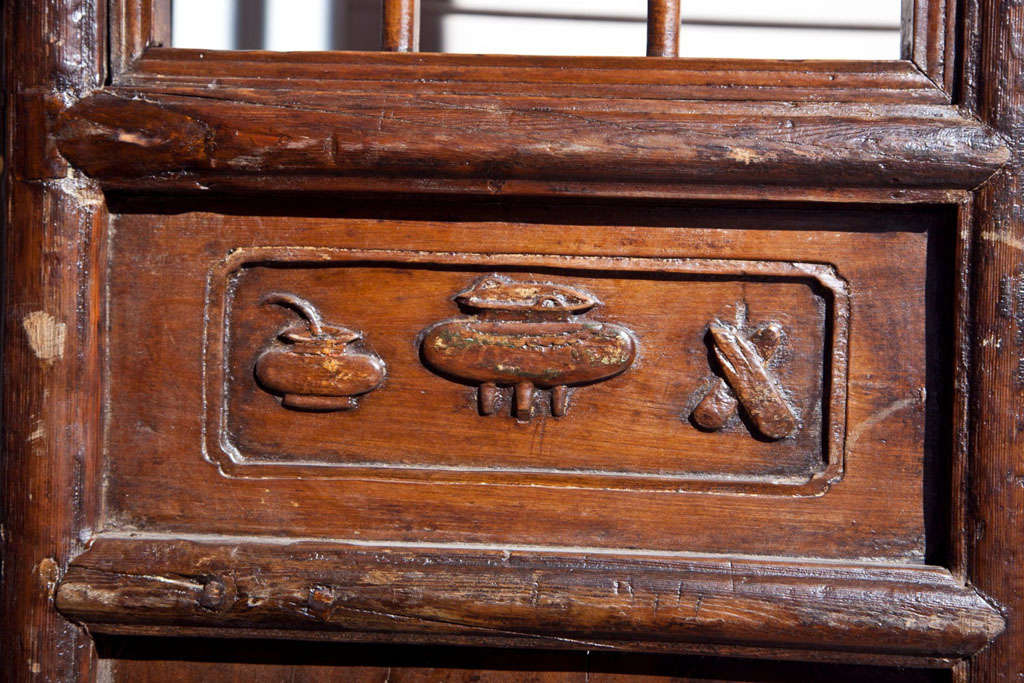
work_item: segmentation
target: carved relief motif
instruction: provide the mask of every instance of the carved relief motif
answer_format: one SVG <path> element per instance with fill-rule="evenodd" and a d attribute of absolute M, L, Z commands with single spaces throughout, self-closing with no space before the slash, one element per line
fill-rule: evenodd
<path fill-rule="evenodd" d="M 240 247 L 209 267 L 202 375 L 205 409 L 203 455 L 231 477 L 498 483 L 603 488 L 610 484 L 630 490 L 675 490 L 818 496 L 844 473 L 849 287 L 830 265 L 796 262 L 365 250 L 334 247 Z M 298 350 L 295 343 L 277 335 L 294 325 L 297 336 L 326 337 L 337 324 L 366 331 L 366 339 L 337 344 L 344 356 L 375 353 L 386 360 L 386 391 L 326 398 L 327 410 L 344 409 L 357 397 L 358 409 L 325 420 L 286 406 L 312 402 L 329 390 L 279 386 L 253 375 L 256 359 L 266 351 Z M 707 322 L 728 321 L 757 351 L 799 423 L 791 435 L 777 442 L 761 436 L 718 364 Z M 600 329 L 608 340 L 609 355 L 622 362 L 600 367 L 599 376 L 622 373 L 600 385 L 586 386 L 594 378 L 567 376 L 586 356 L 564 362 L 558 339 L 592 352 Z M 725 428 L 712 434 L 696 428 L 690 413 L 718 377 L 732 412 L 723 409 Z M 424 350 L 424 339 L 447 332 L 465 336 L 466 351 Z M 276 310 L 260 304 L 272 291 L 300 294 L 307 304 Z M 536 376 L 549 372 L 563 377 L 495 377 L 498 362 L 512 359 Z M 761 347 L 757 329 L 772 320 L 785 326 L 764 332 L 783 335 L 778 351 Z M 758 312 L 751 325 L 724 312 L 739 297 Z M 525 380 L 533 401 L 516 409 L 516 385 Z M 500 427 L 479 413 L 522 416 Z M 485 450 L 448 448 L 452 439 L 486 445 Z M 699 395 L 679 396 L 680 387 L 704 385 Z M 472 353 L 491 364 L 472 370 Z M 164 353 L 186 355 L 167 339 Z M 550 278 L 519 275 L 531 271 L 558 273 Z M 706 350 L 681 341 L 707 339 Z M 382 437 L 395 447 L 380 449 Z M 532 370 L 519 355 L 534 359 Z M 685 423 L 678 420 L 685 399 Z M 321 317 L 319 332 L 309 326 Z"/>
<path fill-rule="evenodd" d="M 741 404 L 756 429 L 765 438 L 776 440 L 790 436 L 798 427 L 797 418 L 783 396 L 776 380 L 765 366 L 778 347 L 784 332 L 778 323 L 768 323 L 759 327 L 746 337 L 739 326 L 717 321 L 707 327 L 713 350 L 723 377 L 716 378 L 710 389 L 693 410 L 691 416 L 695 423 L 704 429 L 721 430 Z"/>
<path fill-rule="evenodd" d="M 534 282 L 519 282 L 497 275 L 488 275 L 454 297 L 457 303 L 474 312 L 473 316 L 437 323 L 424 331 L 421 349 L 425 363 L 440 374 L 478 384 L 479 410 L 486 416 L 496 411 L 500 385 L 514 387 L 514 410 L 517 417 L 530 419 L 535 388 L 551 389 L 551 414 L 559 418 L 568 411 L 568 386 L 599 382 L 617 375 L 631 366 L 636 356 L 636 344 L 631 332 L 621 325 L 577 319 L 573 317 L 601 304 L 593 295 L 574 287 Z"/>
<path fill-rule="evenodd" d="M 271 293 L 263 298 L 261 303 L 280 305 L 297 311 L 306 321 L 285 329 L 278 337 L 278 341 L 262 352 L 255 363 L 255 375 L 260 385 L 269 392 L 282 395 L 282 405 L 296 410 L 319 411 L 335 411 L 357 408 L 358 397 L 379 387 L 385 378 L 385 362 L 375 353 L 350 347 L 362 338 L 362 333 L 337 325 L 324 323 L 318 310 L 306 300 L 289 293 Z"/>

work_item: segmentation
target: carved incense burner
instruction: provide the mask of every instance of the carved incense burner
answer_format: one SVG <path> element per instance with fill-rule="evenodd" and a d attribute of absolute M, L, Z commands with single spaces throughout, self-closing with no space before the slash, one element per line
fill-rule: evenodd
<path fill-rule="evenodd" d="M 457 303 L 475 312 L 474 316 L 437 323 L 425 330 L 421 345 L 424 361 L 440 374 L 479 384 L 479 411 L 485 415 L 495 413 L 499 386 L 513 386 L 515 414 L 526 419 L 530 417 L 535 388 L 551 389 L 551 413 L 558 418 L 568 411 L 568 386 L 598 382 L 617 375 L 631 366 L 636 356 L 636 344 L 631 332 L 624 327 L 611 323 L 577 320 L 574 316 L 601 304 L 592 294 L 570 286 L 531 282 L 519 282 L 497 275 L 488 275 L 454 297 Z"/>
<path fill-rule="evenodd" d="M 385 378 L 385 362 L 373 352 L 353 350 L 350 346 L 362 339 L 362 333 L 337 325 L 325 324 L 316 308 L 306 300 L 288 293 L 272 293 L 263 298 L 262 303 L 282 305 L 298 312 L 305 318 L 305 322 L 291 326 L 279 334 L 278 342 L 266 349 L 258 358 L 255 365 L 255 375 L 261 386 L 270 392 L 282 395 L 282 405 L 291 409 L 314 411 L 332 411 L 352 409 L 358 406 L 357 397 L 378 388 Z"/>

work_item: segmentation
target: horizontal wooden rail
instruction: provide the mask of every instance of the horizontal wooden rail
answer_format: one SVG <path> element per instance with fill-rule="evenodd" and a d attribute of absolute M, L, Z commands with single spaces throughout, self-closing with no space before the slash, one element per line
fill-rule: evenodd
<path fill-rule="evenodd" d="M 642 57 L 573 57 L 382 52 L 368 53 L 334 52 L 304 54 L 300 63 L 289 53 L 261 51 L 213 51 L 150 48 L 131 74 L 121 74 L 118 85 L 165 93 L 170 89 L 226 99 L 232 97 L 230 88 L 288 89 L 296 93 L 316 91 L 345 92 L 352 96 L 386 92 L 417 97 L 445 94 L 576 97 L 622 99 L 703 100 L 713 101 L 852 102 L 906 104 L 949 104 L 949 97 L 910 62 L 837 60 L 817 61 L 696 59 L 652 60 Z"/>
<path fill-rule="evenodd" d="M 408 52 L 416 52 L 419 48 L 419 31 L 420 5 L 419 0 L 383 0 L 382 35 L 382 48 L 387 51 Z"/>
<path fill-rule="evenodd" d="M 479 180 L 494 183 L 525 179 L 568 182 L 800 185 L 807 187 L 839 187 L 972 189 L 985 180 L 1009 158 L 1004 142 L 981 124 L 949 107 L 888 107 L 884 105 L 810 105 L 653 102 L 649 100 L 594 101 L 585 99 L 448 96 L 417 98 L 368 94 L 351 98 L 338 93 L 305 93 L 299 106 L 290 91 L 260 93 L 250 89 L 237 95 L 247 101 L 214 99 L 206 92 L 192 96 L 126 91 L 102 91 L 85 98 L 62 115 L 57 132 L 60 150 L 72 163 L 110 188 L 125 187 L 166 191 L 216 188 L 220 179 L 230 178 L 234 188 L 309 189 L 301 180 L 380 177 Z"/>
<path fill-rule="evenodd" d="M 256 638 L 271 630 L 301 630 L 322 636 L 351 631 L 382 634 L 486 635 L 590 649 L 612 641 L 633 641 L 632 647 L 668 649 L 684 643 L 725 643 L 929 657 L 961 657 L 977 651 L 1003 630 L 1003 618 L 986 600 L 939 568 L 720 559 L 485 549 L 365 546 L 321 541 L 190 539 L 101 536 L 69 569 L 57 591 L 56 604 L 63 613 L 99 632 L 173 634 L 191 626 L 250 630 Z"/>
<path fill-rule="evenodd" d="M 648 0 L 648 15 L 647 20 L 648 34 L 647 56 L 679 57 L 679 34 L 681 18 L 680 0 Z"/>

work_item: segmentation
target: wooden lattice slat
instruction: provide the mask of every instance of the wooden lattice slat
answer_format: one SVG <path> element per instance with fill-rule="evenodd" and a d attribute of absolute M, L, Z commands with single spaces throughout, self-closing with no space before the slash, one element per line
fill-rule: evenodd
<path fill-rule="evenodd" d="M 678 57 L 679 51 L 679 30 L 681 18 L 680 0 L 648 0 L 648 41 L 647 56 Z"/>
<path fill-rule="evenodd" d="M 382 37 L 382 49 L 386 51 L 414 52 L 419 50 L 419 28 L 420 6 L 419 0 L 383 0 Z"/>

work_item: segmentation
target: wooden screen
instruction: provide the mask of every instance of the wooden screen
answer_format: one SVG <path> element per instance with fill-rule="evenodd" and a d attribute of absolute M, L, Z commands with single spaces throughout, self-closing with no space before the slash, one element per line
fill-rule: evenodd
<path fill-rule="evenodd" d="M 719 658 L 694 669 L 720 679 L 739 678 L 733 660 L 789 660 L 761 676 L 990 681 L 1022 672 L 1020 435 L 1022 315 L 1021 84 L 1022 2 L 908 2 L 903 59 L 890 61 L 771 61 L 485 56 L 416 53 L 416 3 L 384 3 L 385 51 L 294 54 L 169 49 L 165 1 L 19 0 L 6 4 L 8 127 L 5 173 L 4 664 L 12 679 L 145 680 L 145 676 L 244 677 L 274 651 L 293 678 L 317 648 L 267 643 L 306 641 L 587 651 L 614 650 Z M 651 2 L 651 54 L 674 55 L 679 4 Z M 369 676 L 390 676 L 375 658 Z"/>

